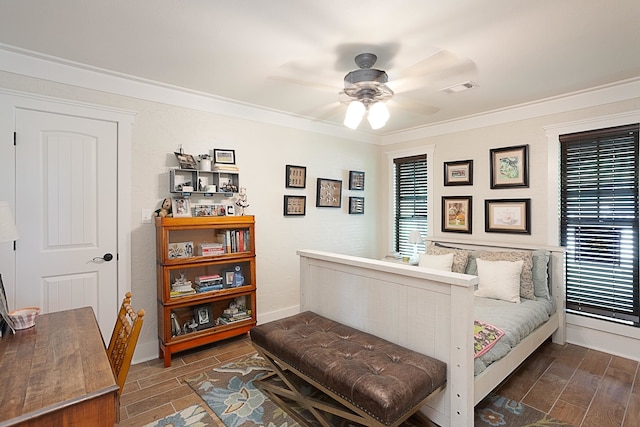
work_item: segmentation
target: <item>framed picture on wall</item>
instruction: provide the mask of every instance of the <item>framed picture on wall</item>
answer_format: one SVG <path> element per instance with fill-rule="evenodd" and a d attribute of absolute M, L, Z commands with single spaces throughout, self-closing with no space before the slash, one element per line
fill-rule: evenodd
<path fill-rule="evenodd" d="M 302 196 L 284 195 L 284 216 L 304 216 L 306 213 L 306 196 Z"/>
<path fill-rule="evenodd" d="M 490 149 L 490 188 L 495 189 L 521 187 L 529 187 L 528 145 L 521 145 L 494 149 Z"/>
<path fill-rule="evenodd" d="M 214 149 L 213 151 L 214 159 L 214 163 L 223 164 L 236 164 L 235 155 L 235 150 L 231 149 Z"/>
<path fill-rule="evenodd" d="M 485 232 L 491 232 L 508 233 L 531 234 L 530 223 L 530 205 L 531 199 L 494 199 L 492 200 L 485 200 Z"/>
<path fill-rule="evenodd" d="M 306 167 L 302 166 L 290 165 L 286 165 L 286 169 L 285 180 L 286 188 L 306 188 Z"/>
<path fill-rule="evenodd" d="M 317 178 L 317 182 L 316 207 L 322 207 L 341 208 L 342 180 L 337 180 L 321 178 Z"/>
<path fill-rule="evenodd" d="M 350 171 L 349 174 L 349 190 L 364 190 L 364 187 L 365 173 L 360 171 Z"/>
<path fill-rule="evenodd" d="M 473 185 L 473 160 L 465 160 L 461 161 L 444 162 L 444 186 L 469 185 Z"/>
<path fill-rule="evenodd" d="M 445 232 L 472 233 L 472 196 L 442 196 L 442 231 Z"/>
<path fill-rule="evenodd" d="M 349 214 L 364 214 L 364 197 L 349 197 Z"/>

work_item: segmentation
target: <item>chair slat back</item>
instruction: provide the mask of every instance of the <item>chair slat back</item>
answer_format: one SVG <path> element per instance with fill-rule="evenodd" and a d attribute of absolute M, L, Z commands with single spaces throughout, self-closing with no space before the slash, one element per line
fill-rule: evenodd
<path fill-rule="evenodd" d="M 117 317 L 115 326 L 107 349 L 107 353 L 114 375 L 119 386 L 119 393 L 121 395 L 131 363 L 131 362 L 143 323 L 144 310 L 140 310 L 136 313 L 130 304 L 131 300 L 131 292 L 127 292 Z"/>

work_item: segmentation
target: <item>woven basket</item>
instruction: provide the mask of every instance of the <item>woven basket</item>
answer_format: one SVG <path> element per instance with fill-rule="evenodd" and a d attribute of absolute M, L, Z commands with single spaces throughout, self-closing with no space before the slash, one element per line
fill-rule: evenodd
<path fill-rule="evenodd" d="M 35 325 L 35 317 L 39 314 L 40 308 L 36 307 L 27 307 L 12 311 L 8 313 L 14 324 L 14 329 L 19 330 L 31 328 Z"/>

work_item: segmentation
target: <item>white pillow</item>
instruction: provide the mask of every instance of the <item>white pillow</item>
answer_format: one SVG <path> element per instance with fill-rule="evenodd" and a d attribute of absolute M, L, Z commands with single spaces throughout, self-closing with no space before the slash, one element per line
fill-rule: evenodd
<path fill-rule="evenodd" d="M 454 254 L 452 253 L 441 255 L 437 255 L 421 254 L 419 262 L 419 267 L 431 268 L 432 269 L 447 271 L 451 271 L 453 260 Z"/>
<path fill-rule="evenodd" d="M 478 270 L 479 281 L 478 288 L 475 292 L 475 296 L 480 297 L 498 299 L 516 303 L 520 303 L 520 277 L 524 261 L 489 261 L 478 258 L 476 261 Z"/>

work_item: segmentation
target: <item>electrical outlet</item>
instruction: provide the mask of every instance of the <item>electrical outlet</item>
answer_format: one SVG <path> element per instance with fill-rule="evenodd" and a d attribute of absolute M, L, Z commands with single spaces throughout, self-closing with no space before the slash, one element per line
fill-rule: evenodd
<path fill-rule="evenodd" d="M 142 209 L 141 218 L 141 223 L 146 224 L 148 224 L 152 222 L 152 220 L 153 210 L 149 209 Z"/>

